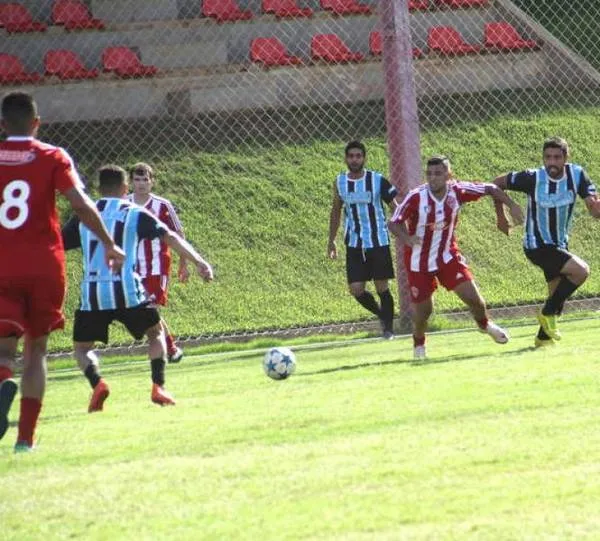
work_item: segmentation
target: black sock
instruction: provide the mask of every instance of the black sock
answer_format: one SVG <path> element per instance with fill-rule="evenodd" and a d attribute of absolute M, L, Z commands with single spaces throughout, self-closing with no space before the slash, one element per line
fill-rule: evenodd
<path fill-rule="evenodd" d="M 84 372 L 85 377 L 87 378 L 92 388 L 94 389 L 100 381 L 101 377 L 98 370 L 98 366 L 92 363 L 90 363 Z"/>
<path fill-rule="evenodd" d="M 381 311 L 379 306 L 375 300 L 374 296 L 368 291 L 364 291 L 360 296 L 356 296 L 355 299 L 365 308 L 374 314 L 378 317 L 382 316 L 381 315 Z"/>
<path fill-rule="evenodd" d="M 381 303 L 380 317 L 384 323 L 385 331 L 392 331 L 393 327 L 394 307 L 394 301 L 389 289 L 385 290 L 385 291 L 378 293 Z"/>
<path fill-rule="evenodd" d="M 547 299 L 542 311 L 542 315 L 554 315 L 558 314 L 565 302 L 576 290 L 579 286 L 570 281 L 567 277 L 563 276 L 557 286 L 553 294 Z"/>
<path fill-rule="evenodd" d="M 152 380 L 153 383 L 158 385 L 163 386 L 165 382 L 165 369 L 166 361 L 161 358 L 151 360 Z"/>
<path fill-rule="evenodd" d="M 550 340 L 551 338 L 543 329 L 540 325 L 540 327 L 538 331 L 537 338 L 541 340 Z"/>

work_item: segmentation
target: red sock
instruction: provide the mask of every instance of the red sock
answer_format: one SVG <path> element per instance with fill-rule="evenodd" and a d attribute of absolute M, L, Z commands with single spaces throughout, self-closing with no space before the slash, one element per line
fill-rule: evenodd
<path fill-rule="evenodd" d="M 13 374 L 12 370 L 8 367 L 6 366 L 0 365 L 0 383 L 7 379 L 8 379 L 12 378 Z"/>
<path fill-rule="evenodd" d="M 172 335 L 168 334 L 165 338 L 166 340 L 167 352 L 169 353 L 173 353 L 176 348 L 174 339 Z"/>
<path fill-rule="evenodd" d="M 414 335 L 413 336 L 413 341 L 414 347 L 423 346 L 425 345 L 425 335 L 424 335 L 421 337 L 420 338 Z"/>
<path fill-rule="evenodd" d="M 24 397 L 21 400 L 20 416 L 19 420 L 18 435 L 17 441 L 19 442 L 26 441 L 30 447 L 33 445 L 33 436 L 42 405 L 40 399 Z"/>
<path fill-rule="evenodd" d="M 476 322 L 479 328 L 483 330 L 484 330 L 487 328 L 488 324 L 488 319 L 489 318 L 485 317 L 484 318 L 480 320 L 476 320 Z"/>

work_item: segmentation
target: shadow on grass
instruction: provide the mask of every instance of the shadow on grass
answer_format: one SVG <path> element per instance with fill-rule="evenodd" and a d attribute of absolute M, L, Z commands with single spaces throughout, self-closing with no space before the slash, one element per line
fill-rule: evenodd
<path fill-rule="evenodd" d="M 356 370 L 364 368 L 377 367 L 406 364 L 416 367 L 453 362 L 461 362 L 491 356 L 489 355 L 464 355 L 459 354 L 441 358 L 433 358 L 416 361 L 412 359 L 400 359 L 384 361 L 378 361 L 361 363 L 353 365 L 345 365 L 307 372 L 298 373 L 297 376 L 309 376 L 333 373 L 352 370 Z M 500 352 L 492 356 L 509 357 L 519 355 L 526 352 L 535 351 L 535 347 L 531 346 L 508 351 Z"/>

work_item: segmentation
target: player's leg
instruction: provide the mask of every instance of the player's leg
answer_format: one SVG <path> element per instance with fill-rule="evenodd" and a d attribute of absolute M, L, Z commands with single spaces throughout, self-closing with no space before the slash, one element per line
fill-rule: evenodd
<path fill-rule="evenodd" d="M 0 337 L 0 440 L 6 433 L 9 426 L 8 415 L 17 391 L 17 385 L 14 379 L 12 370 L 16 356 L 18 340 L 16 336 Z M 6 329 L 9 333 L 14 330 Z"/>
<path fill-rule="evenodd" d="M 110 393 L 109 386 L 100 374 L 99 360 L 94 348 L 96 341 L 108 343 L 109 327 L 115 315 L 115 310 L 89 311 L 76 310 L 75 314 L 73 331 L 74 355 L 79 367 L 92 388 L 92 394 L 88 406 L 88 413 L 103 411 L 103 406 Z"/>
<path fill-rule="evenodd" d="M 425 344 L 428 321 L 433 311 L 433 301 L 432 296 L 427 297 L 424 301 L 413 303 L 412 308 L 413 340 L 413 356 L 415 360 L 421 360 L 426 358 L 426 346 Z"/>
<path fill-rule="evenodd" d="M 366 290 L 366 282 L 371 279 L 370 273 L 367 264 L 365 252 L 361 249 L 347 247 L 346 252 L 346 268 L 347 280 L 350 294 L 354 297 L 359 304 L 379 318 L 380 316 L 380 308 L 374 297 L 370 292 Z"/>
<path fill-rule="evenodd" d="M 34 435 L 41 409 L 46 386 L 47 365 L 46 363 L 48 334 L 40 336 L 34 338 L 26 334 L 24 339 L 23 354 L 23 370 L 21 378 L 21 400 L 17 442 L 15 446 L 15 452 L 31 450 L 34 444 Z"/>
<path fill-rule="evenodd" d="M 540 325 L 534 342 L 536 347 L 542 347 L 552 345 L 554 345 L 554 340 L 545 332 L 543 327 Z M 560 281 L 560 276 L 547 282 L 548 294 L 548 298 L 553 294 Z M 563 305 L 560 309 L 559 316 L 562 312 L 564 305 Z"/>
<path fill-rule="evenodd" d="M 504 344 L 509 341 L 508 333 L 489 319 L 489 316 L 485 302 L 473 280 L 464 280 L 453 287 L 453 290 L 463 302 L 467 305 L 473 316 L 473 317 L 481 331 L 488 334 L 498 343 Z"/>
<path fill-rule="evenodd" d="M 389 280 L 394 278 L 394 273 L 390 249 L 389 246 L 369 250 L 368 257 L 371 257 L 372 274 L 376 290 L 380 299 L 380 318 L 382 325 L 383 333 L 383 337 L 387 339 L 393 338 L 394 299 L 389 289 Z"/>
<path fill-rule="evenodd" d="M 167 351 L 167 358 L 169 363 L 178 363 L 182 360 L 183 356 L 183 350 L 179 347 L 177 345 L 164 317 L 161 317 L 161 324 L 163 332 L 165 336 L 166 347 Z"/>

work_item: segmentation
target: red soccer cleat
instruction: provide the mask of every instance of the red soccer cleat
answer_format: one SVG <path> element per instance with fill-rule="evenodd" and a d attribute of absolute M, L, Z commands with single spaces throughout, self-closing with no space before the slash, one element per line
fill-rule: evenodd
<path fill-rule="evenodd" d="M 90 413 L 103 410 L 103 406 L 104 402 L 110 393 L 109 387 L 102 378 L 98 383 L 94 389 L 89 405 L 88 409 L 88 413 Z"/>
<path fill-rule="evenodd" d="M 161 386 L 157 384 L 153 384 L 152 390 L 151 397 L 152 402 L 161 406 L 175 405 L 176 403 L 173 397 L 165 390 Z"/>

